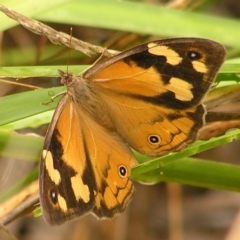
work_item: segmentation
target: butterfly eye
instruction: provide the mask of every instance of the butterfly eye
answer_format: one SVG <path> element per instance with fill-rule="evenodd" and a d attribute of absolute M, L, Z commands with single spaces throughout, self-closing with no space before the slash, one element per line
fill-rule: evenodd
<path fill-rule="evenodd" d="M 191 60 L 197 60 L 201 58 L 202 57 L 200 53 L 195 51 L 189 51 L 188 54 L 188 58 Z"/>
<path fill-rule="evenodd" d="M 55 190 L 50 190 L 50 199 L 51 199 L 53 204 L 56 204 L 57 202 L 57 194 Z"/>
<path fill-rule="evenodd" d="M 127 170 L 125 166 L 124 165 L 120 165 L 118 169 L 119 169 L 119 173 L 122 178 L 126 177 L 127 175 Z"/>
<path fill-rule="evenodd" d="M 156 144 L 160 142 L 160 137 L 157 135 L 151 135 L 148 137 L 148 141 L 152 144 Z"/>

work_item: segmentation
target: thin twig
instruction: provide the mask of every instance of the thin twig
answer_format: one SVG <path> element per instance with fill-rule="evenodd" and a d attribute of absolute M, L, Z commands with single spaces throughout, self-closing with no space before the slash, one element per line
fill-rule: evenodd
<path fill-rule="evenodd" d="M 116 51 L 112 50 L 107 50 L 104 48 L 100 46 L 93 45 L 73 37 L 63 32 L 59 32 L 48 26 L 42 23 L 27 17 L 12 10 L 12 9 L 4 7 L 3 5 L 0 5 L 0 10 L 4 13 L 9 17 L 15 20 L 20 23 L 23 27 L 39 35 L 45 36 L 53 43 L 57 45 L 61 45 L 62 44 L 68 47 L 70 47 L 79 51 L 87 55 L 90 55 L 96 53 L 101 53 L 105 55 L 106 57 L 110 57 L 116 54 Z M 71 40 L 71 45 L 70 43 Z"/>

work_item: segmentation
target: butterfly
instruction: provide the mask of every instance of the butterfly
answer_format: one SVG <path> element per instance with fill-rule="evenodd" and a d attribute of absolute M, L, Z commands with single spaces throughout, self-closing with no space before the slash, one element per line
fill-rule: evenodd
<path fill-rule="evenodd" d="M 179 151 L 197 139 L 199 129 L 204 125 L 205 109 L 202 102 L 224 60 L 226 52 L 223 46 L 213 41 L 199 38 L 178 38 L 174 39 L 158 40 L 143 44 L 97 63 L 78 76 L 60 71 L 61 81 L 66 86 L 67 90 L 63 95 L 56 109 L 46 135 L 41 157 L 40 170 L 40 201 L 44 217 L 50 225 L 59 225 L 71 219 L 91 213 L 101 219 L 111 218 L 116 214 L 124 211 L 133 196 L 135 190 L 130 178 L 131 168 L 137 165 L 137 161 L 131 149 L 135 150 L 148 156 L 160 156 L 175 151 Z"/>

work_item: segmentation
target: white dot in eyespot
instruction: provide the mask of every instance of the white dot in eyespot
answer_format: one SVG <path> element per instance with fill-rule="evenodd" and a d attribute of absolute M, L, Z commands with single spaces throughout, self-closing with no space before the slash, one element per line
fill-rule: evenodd
<path fill-rule="evenodd" d="M 57 202 L 57 194 L 55 190 L 50 190 L 50 197 L 53 203 L 56 204 Z"/>
<path fill-rule="evenodd" d="M 127 169 L 124 165 L 120 165 L 118 168 L 119 173 L 120 177 L 124 178 L 125 177 L 127 176 Z"/>
<path fill-rule="evenodd" d="M 201 54 L 198 52 L 194 51 L 190 51 L 189 53 L 188 51 L 188 57 L 192 60 L 197 60 L 201 58 Z"/>
<path fill-rule="evenodd" d="M 160 136 L 156 135 L 149 135 L 148 137 L 148 141 L 152 144 L 158 144 L 161 140 Z"/>

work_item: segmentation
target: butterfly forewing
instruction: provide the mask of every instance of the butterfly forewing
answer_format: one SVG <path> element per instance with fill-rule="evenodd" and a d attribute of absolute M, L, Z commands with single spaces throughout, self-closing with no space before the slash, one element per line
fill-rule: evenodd
<path fill-rule="evenodd" d="M 85 73 L 84 77 L 90 79 L 93 89 L 98 97 L 102 102 L 111 117 L 117 132 L 123 137 L 128 144 L 136 150 L 144 154 L 151 156 L 159 156 L 172 151 L 178 151 L 192 142 L 196 140 L 199 129 L 203 126 L 204 122 L 205 111 L 202 102 L 205 95 L 209 89 L 225 57 L 225 49 L 219 44 L 210 40 L 189 38 L 191 39 L 177 39 L 161 40 L 142 45 L 103 62 L 93 68 L 93 72 L 90 70 Z"/>
<path fill-rule="evenodd" d="M 79 128 L 79 124 L 78 117 L 74 109 L 74 103 L 69 101 L 69 100 L 66 94 L 58 105 L 58 110 L 54 115 L 52 124 L 50 127 L 46 136 L 46 144 L 43 151 L 40 171 L 41 181 L 45 184 L 40 184 L 40 199 L 44 210 L 43 215 L 48 222 L 53 225 L 59 224 L 64 222 L 79 215 L 83 215 L 89 211 L 94 207 L 94 191 L 96 188 L 96 183 L 92 167 L 88 167 L 88 165 L 90 160 L 87 155 L 83 140 L 81 128 Z M 81 187 L 81 192 L 77 196 L 77 192 Z M 88 184 L 84 184 L 87 180 Z M 81 151 L 76 151 L 77 148 Z M 55 121 L 55 127 L 53 124 Z"/>

